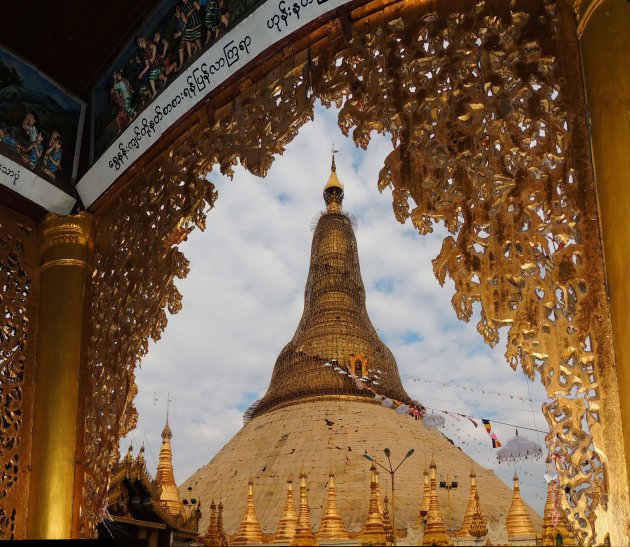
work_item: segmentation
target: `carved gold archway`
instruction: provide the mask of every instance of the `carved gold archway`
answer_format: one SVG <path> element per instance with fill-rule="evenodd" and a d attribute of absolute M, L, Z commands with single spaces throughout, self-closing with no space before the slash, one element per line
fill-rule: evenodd
<path fill-rule="evenodd" d="M 539 373 L 550 399 L 543 409 L 551 428 L 546 443 L 568 495 L 563 502 L 583 544 L 625 541 L 628 521 L 628 498 L 622 430 L 594 182 L 592 173 L 575 18 L 569 6 L 560 1 L 516 0 L 511 2 L 458 0 L 453 2 L 374 2 L 360 6 L 294 40 L 287 49 L 257 65 L 228 88 L 215 95 L 142 160 L 128 178 L 92 208 L 94 227 L 88 220 L 70 232 L 64 219 L 52 218 L 39 227 L 20 218 L 0 221 L 16 227 L 0 239 L 4 271 L 20 272 L 8 279 L 15 327 L 3 340 L 17 367 L 11 378 L 25 412 L 12 414 L 12 432 L 21 458 L 11 487 L 21 480 L 46 489 L 22 470 L 32 452 L 23 430 L 28 429 L 34 379 L 24 374 L 38 326 L 19 318 L 37 314 L 37 302 L 27 300 L 34 283 L 53 283 L 57 268 L 82 265 L 87 300 L 76 384 L 81 405 L 74 413 L 81 432 L 70 449 L 82 455 L 78 473 L 73 477 L 72 536 L 90 536 L 101 516 L 112 452 L 116 452 L 119 438 L 135 426 L 135 367 L 147 350 L 149 337 L 158 339 L 167 322 L 166 310 L 175 314 L 182 305 L 173 280 L 186 276 L 189 265 L 177 246 L 195 226 L 203 229 L 207 210 L 214 206 L 217 195 L 205 176 L 216 164 L 227 175 L 237 162 L 263 177 L 274 159 L 313 115 L 314 100 L 340 105 L 339 126 L 358 146 L 367 147 L 372 130 L 391 135 L 394 147 L 379 175 L 379 189 L 392 188 L 394 215 L 399 222 L 410 220 L 421 233 L 429 233 L 433 222 L 444 221 L 450 232 L 433 264 L 439 283 L 451 276 L 455 284 L 453 306 L 459 319 L 470 320 L 474 301 L 482 305 L 477 329 L 489 345 L 497 344 L 499 327 L 508 327 L 507 362 L 532 378 Z M 0 530 L 24 528 L 24 520 L 0 497 Z M 42 260 L 40 280 L 35 249 L 41 241 L 42 249 L 62 245 L 78 256 Z M 35 438 L 31 464 L 45 460 L 45 450 Z M 29 512 L 45 511 L 30 498 Z M 49 342 L 39 331 L 39 350 Z M 24 504 L 28 498 L 24 488 L 18 491 Z"/>

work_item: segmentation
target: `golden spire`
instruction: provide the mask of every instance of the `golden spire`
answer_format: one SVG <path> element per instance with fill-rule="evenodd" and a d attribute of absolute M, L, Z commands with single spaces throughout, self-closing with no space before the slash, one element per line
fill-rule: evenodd
<path fill-rule="evenodd" d="M 307 475 L 304 473 L 300 473 L 300 494 L 299 509 L 296 528 L 296 532 L 291 545 L 316 545 L 316 539 L 312 531 L 312 527 L 310 517 L 310 510 L 308 504 L 308 493 L 306 481 Z"/>
<path fill-rule="evenodd" d="M 293 338 L 283 349 L 276 361 L 269 388 L 252 413 L 252 419 L 278 406 L 316 396 L 355 396 L 371 402 L 374 396 L 369 390 L 361 389 L 352 381 L 338 373 L 339 369 L 347 370 L 352 355 L 360 357 L 361 365 L 377 364 L 380 377 L 379 392 L 386 397 L 404 402 L 412 402 L 402 385 L 395 360 L 391 352 L 380 339 L 368 316 L 355 235 L 350 217 L 341 210 L 343 187 L 338 180 L 333 157 L 330 180 L 323 191 L 328 210 L 319 217 L 313 236 L 309 274 L 306 282 L 303 314 Z"/>
<path fill-rule="evenodd" d="M 510 542 L 518 540 L 531 540 L 535 539 L 536 534 L 532 523 L 520 494 L 519 477 L 515 474 L 513 478 L 514 486 L 512 502 L 506 520 L 506 525 L 508 536 Z"/>
<path fill-rule="evenodd" d="M 203 544 L 210 546 L 219 545 L 220 541 L 218 533 L 218 522 L 217 507 L 213 498 L 210 508 L 210 522 L 207 530 L 203 538 Z"/>
<path fill-rule="evenodd" d="M 429 507 L 426 517 L 426 522 L 423 539 L 423 545 L 452 545 L 447 533 L 444 524 L 439 505 L 437 494 L 436 465 L 433 458 L 430 465 L 430 484 Z"/>
<path fill-rule="evenodd" d="M 464 517 L 461 527 L 455 534 L 459 537 L 470 536 L 469 530 L 478 501 L 476 475 L 472 469 L 471 470 L 470 477 L 471 481 L 468 505 Z"/>
<path fill-rule="evenodd" d="M 293 489 L 293 482 L 291 476 L 287 481 L 287 495 L 283 515 L 278 525 L 273 539 L 273 543 L 278 543 L 286 545 L 291 543 L 296 533 L 297 521 L 297 515 L 295 509 L 295 505 Z"/>
<path fill-rule="evenodd" d="M 383 518 L 379 508 L 378 476 L 376 468 L 373 462 L 370 468 L 371 473 L 370 498 L 367 519 L 361 534 L 362 545 L 385 545 L 386 536 Z"/>
<path fill-rule="evenodd" d="M 223 528 L 223 505 L 221 499 L 218 506 L 217 525 L 217 532 L 219 540 L 218 545 L 223 546 L 227 545 L 227 540 L 225 532 Z"/>
<path fill-rule="evenodd" d="M 324 188 L 323 193 L 324 200 L 327 206 L 327 213 L 337 213 L 341 212 L 344 193 L 343 185 L 339 180 L 336 173 L 336 167 L 334 155 L 337 152 L 333 146 L 332 153 L 331 172 L 327 183 Z"/>
<path fill-rule="evenodd" d="M 479 539 L 484 536 L 488 534 L 488 529 L 486 520 L 483 516 L 479 502 L 479 498 L 478 493 L 475 493 L 475 504 L 471 521 L 468 530 L 469 535 Z"/>
<path fill-rule="evenodd" d="M 246 508 L 239 528 L 235 535 L 231 541 L 231 545 L 257 545 L 263 542 L 262 532 L 259 523 L 254 504 L 253 489 L 253 481 L 251 478 L 248 483 L 248 490 Z"/>
<path fill-rule="evenodd" d="M 346 540 L 349 539 L 349 535 L 345 527 L 342 519 L 338 511 L 336 498 L 335 483 L 334 481 L 335 477 L 333 473 L 329 473 L 329 478 L 326 505 L 321 519 L 317 537 L 319 540 L 324 539 L 342 539 Z"/>
<path fill-rule="evenodd" d="M 172 435 L 167 416 L 166 422 L 162 432 L 162 443 L 160 451 L 155 481 L 157 487 L 160 494 L 160 499 L 162 504 L 170 513 L 174 514 L 185 515 L 185 509 L 180 497 L 175 480 L 174 475 L 172 457 L 172 451 L 170 442 Z"/>
<path fill-rule="evenodd" d="M 562 539 L 562 545 L 572 546 L 577 545 L 575 536 L 567 525 L 566 517 L 561 507 L 560 500 L 561 492 L 559 489 L 557 481 L 551 481 L 548 485 L 548 492 L 544 512 L 542 540 L 542 545 L 549 546 L 554 546 L 558 544 L 556 541 L 558 534 Z"/>
<path fill-rule="evenodd" d="M 418 527 L 426 518 L 429 509 L 430 491 L 429 472 L 426 467 L 426 460 L 425 463 L 425 467 L 423 473 L 423 497 L 418 511 L 418 515 L 415 522 L 415 526 Z"/>
<path fill-rule="evenodd" d="M 386 537 L 386 541 L 389 543 L 393 543 L 393 531 L 392 524 L 391 520 L 389 516 L 388 503 L 388 498 L 386 494 L 383 501 L 383 520 Z"/>

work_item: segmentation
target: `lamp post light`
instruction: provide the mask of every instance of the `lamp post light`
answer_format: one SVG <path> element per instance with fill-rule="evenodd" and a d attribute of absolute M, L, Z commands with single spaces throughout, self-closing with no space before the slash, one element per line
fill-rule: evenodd
<path fill-rule="evenodd" d="M 368 460 L 376 464 L 390 474 L 391 478 L 392 513 L 393 544 L 394 547 L 396 546 L 396 529 L 395 496 L 395 485 L 394 481 L 395 474 L 405 460 L 411 456 L 414 452 L 414 449 L 409 449 L 407 453 L 394 469 L 392 465 L 390 457 L 391 457 L 391 452 L 389 448 L 385 448 L 384 453 L 388 461 L 389 469 L 380 463 L 366 451 L 363 456 Z"/>
<path fill-rule="evenodd" d="M 186 499 L 182 500 L 183 505 L 186 506 L 189 511 L 189 516 L 193 516 L 197 508 L 195 507 L 197 504 L 197 499 L 191 496 L 190 500 Z M 193 495 L 192 494 L 192 487 L 188 487 L 189 496 Z"/>
<path fill-rule="evenodd" d="M 449 531 L 452 527 L 451 505 L 450 494 L 451 489 L 455 489 L 459 487 L 458 486 L 457 475 L 454 476 L 454 480 L 450 481 L 449 477 L 449 473 L 447 471 L 446 477 L 446 481 L 440 479 L 439 487 L 447 490 L 447 495 L 449 511 Z"/>

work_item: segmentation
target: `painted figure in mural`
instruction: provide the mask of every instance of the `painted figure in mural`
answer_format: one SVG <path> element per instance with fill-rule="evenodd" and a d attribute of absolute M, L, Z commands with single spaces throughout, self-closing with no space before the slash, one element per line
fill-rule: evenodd
<path fill-rule="evenodd" d="M 123 131 L 131 121 L 129 116 L 125 109 L 124 104 L 124 100 L 120 93 L 113 88 L 110 91 L 111 100 L 117 108 L 116 121 L 119 133 Z"/>
<path fill-rule="evenodd" d="M 5 144 L 13 150 L 17 152 L 21 148 L 15 137 L 8 133 L 6 129 L 0 128 L 0 142 Z"/>
<path fill-rule="evenodd" d="M 156 30 L 154 33 L 153 42 L 157 47 L 159 52 L 158 54 L 162 59 L 162 63 L 165 76 L 169 76 L 172 72 L 176 71 L 177 66 L 176 65 L 172 58 L 171 52 L 169 48 L 170 45 L 168 40 L 164 38 L 160 30 Z M 161 46 L 161 52 L 159 50 Z"/>
<path fill-rule="evenodd" d="M 208 0 L 205 15 L 205 23 L 207 30 L 206 43 L 209 43 L 212 39 L 216 39 L 219 34 L 221 19 L 221 8 L 219 4 L 219 0 Z"/>
<path fill-rule="evenodd" d="M 179 46 L 178 50 L 179 56 L 179 64 L 176 70 L 179 70 L 182 66 L 184 62 L 185 48 L 185 42 L 184 35 L 187 21 L 185 16 L 182 11 L 181 6 L 177 5 L 175 9 L 175 17 L 176 19 L 175 24 L 176 30 L 174 34 L 174 38 L 179 39 Z"/>
<path fill-rule="evenodd" d="M 23 162 L 28 165 L 33 170 L 37 164 L 42 156 L 43 152 L 43 145 L 42 143 L 44 139 L 42 131 L 37 131 L 35 138 L 31 144 L 27 147 L 23 148 Z"/>
<path fill-rule="evenodd" d="M 61 169 L 60 165 L 62 157 L 62 141 L 58 131 L 53 131 L 50 138 L 49 145 L 45 153 L 44 164 L 45 162 L 44 170 L 47 174 L 54 178 L 56 173 Z"/>
<path fill-rule="evenodd" d="M 184 40 L 188 57 L 189 58 L 194 54 L 201 49 L 201 44 L 202 22 L 199 3 L 195 0 L 182 0 L 181 4 L 182 13 L 186 20 L 186 25 L 184 33 Z"/>
<path fill-rule="evenodd" d="M 149 41 L 139 34 L 136 38 L 136 44 L 143 54 L 144 58 L 145 66 L 142 72 L 138 76 L 139 81 L 148 73 L 149 82 L 153 98 L 157 95 L 157 90 L 156 82 L 161 82 L 163 86 L 167 80 L 163 70 L 162 58 L 158 53 L 158 47 L 153 41 Z"/>
<path fill-rule="evenodd" d="M 129 62 L 130 66 L 130 79 L 139 84 L 137 88 L 137 97 L 140 101 L 140 106 L 144 106 L 147 101 L 150 97 L 151 93 L 149 81 L 149 77 L 147 72 L 143 72 L 145 67 L 145 63 L 142 56 L 138 51 Z M 143 77 L 139 75 L 144 74 Z"/>
<path fill-rule="evenodd" d="M 32 143 L 34 141 L 38 131 L 35 125 L 36 121 L 33 113 L 27 112 L 24 119 L 22 123 L 22 128 L 26 134 L 28 138 L 29 143 Z"/>
<path fill-rule="evenodd" d="M 113 90 L 119 94 L 122 100 L 121 103 L 128 116 L 132 118 L 136 115 L 132 105 L 132 100 L 134 91 L 129 82 L 124 76 L 124 72 L 123 67 L 113 72 L 113 82 L 114 80 Z"/>

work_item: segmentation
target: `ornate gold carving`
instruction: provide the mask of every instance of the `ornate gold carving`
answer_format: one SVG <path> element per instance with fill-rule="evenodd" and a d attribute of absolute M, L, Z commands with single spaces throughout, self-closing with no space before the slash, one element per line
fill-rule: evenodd
<path fill-rule="evenodd" d="M 86 406 L 87 466 L 85 514 L 94 522 L 100 508 L 108 453 L 115 450 L 119 436 L 133 426 L 133 369 L 146 350 L 148 337 L 158 338 L 167 321 L 164 307 L 175 313 L 181 305 L 172 279 L 185 275 L 187 265 L 177 246 L 194 224 L 203 226 L 205 204 L 215 201 L 211 186 L 202 179 L 215 163 L 228 175 L 237 161 L 261 177 L 313 112 L 313 100 L 340 105 L 339 125 L 360 146 L 366 148 L 372 131 L 390 134 L 394 147 L 379 176 L 379 189 L 392 188 L 394 215 L 401 223 L 409 219 L 422 234 L 432 231 L 432 222 L 443 222 L 450 231 L 433 266 L 440 283 L 450 276 L 456 284 L 453 305 L 459 319 L 470 320 L 475 302 L 482 307 L 477 329 L 489 345 L 498 344 L 500 326 L 509 327 L 506 357 L 513 368 L 521 368 L 532 379 L 539 374 L 551 400 L 543 409 L 552 430 L 546 441 L 566 494 L 562 502 L 582 544 L 603 540 L 606 532 L 625 533 L 628 520 L 627 490 L 621 480 L 610 485 L 607 476 L 623 474 L 616 378 L 612 356 L 596 205 L 589 156 L 574 18 L 566 4 L 535 0 L 506 3 L 464 2 L 449 3 L 401 3 L 400 7 L 353 21 L 352 39 L 328 40 L 311 59 L 285 63 L 238 96 L 232 105 L 217 109 L 221 119 L 210 128 L 191 130 L 169 154 L 147 169 L 100 220 L 97 230 L 92 312 L 94 329 L 87 356 L 94 395 Z M 608 504 L 614 502 L 615 519 Z"/>
<path fill-rule="evenodd" d="M 216 196 L 213 185 L 202 178 L 181 170 L 173 165 L 167 164 L 146 169 L 140 188 L 135 186 L 121 196 L 111 208 L 99 217 L 95 234 L 95 250 L 90 309 L 91 321 L 91 334 L 87 350 L 87 370 L 85 407 L 85 477 L 82 507 L 82 535 L 92 536 L 103 514 L 112 454 L 117 454 L 119 438 L 136 426 L 136 412 L 132 402 L 137 392 L 133 370 L 148 349 L 148 338 L 158 340 L 167 323 L 166 312 L 175 313 L 181 308 L 181 296 L 174 284 L 174 278 L 182 278 L 188 273 L 188 262 L 178 248 L 178 244 L 185 239 L 194 226 L 204 229 L 206 209 L 214 204 Z M 187 148 L 190 160 L 195 154 Z"/>
<path fill-rule="evenodd" d="M 38 268 L 37 254 L 38 250 L 37 231 L 30 221 L 0 206 L 0 311 L 3 321 L 0 325 L 0 421 L 2 428 L 0 439 L 0 527 L 0 540 L 25 539 L 25 529 L 30 455 L 33 393 L 34 387 L 37 316 Z"/>

